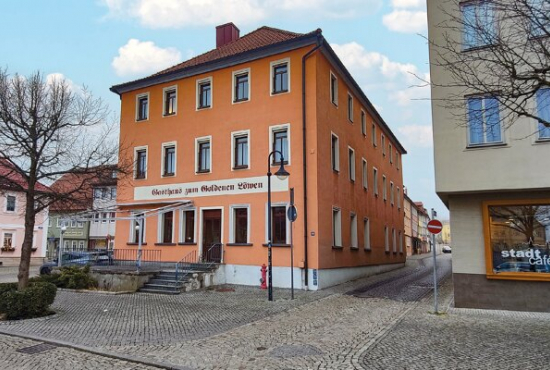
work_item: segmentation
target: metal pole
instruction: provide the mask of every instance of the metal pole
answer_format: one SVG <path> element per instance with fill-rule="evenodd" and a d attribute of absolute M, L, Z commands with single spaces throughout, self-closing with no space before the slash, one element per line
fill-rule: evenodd
<path fill-rule="evenodd" d="M 271 208 L 271 174 L 269 170 L 267 174 L 268 180 L 268 301 L 273 301 L 272 273 L 272 227 L 271 222 L 272 224 L 271 215 L 272 211 Z M 269 156 L 268 158 L 268 167 L 269 165 Z"/>
<path fill-rule="evenodd" d="M 434 295 L 434 313 L 438 315 L 438 302 L 437 281 L 437 273 L 436 256 L 435 239 L 435 235 L 436 234 L 432 233 L 432 247 L 433 265 Z M 432 207 L 431 212 L 431 216 L 434 220 L 436 216 L 436 212 Z"/>
<path fill-rule="evenodd" d="M 138 239 L 139 237 L 138 244 L 137 264 L 137 268 L 138 272 L 140 271 L 142 263 L 142 242 L 143 236 L 142 238 L 143 232 L 143 217 L 139 217 L 138 220 L 139 227 L 138 234 Z"/>
<path fill-rule="evenodd" d="M 295 222 L 291 221 L 290 236 L 290 243 L 291 247 L 290 256 L 290 261 L 291 283 L 291 298 L 293 301 L 294 297 L 294 290 L 293 269 L 293 229 L 294 223 Z M 290 188 L 290 203 L 291 207 L 294 206 L 294 188 Z"/>
<path fill-rule="evenodd" d="M 62 255 L 63 239 L 64 231 L 62 230 L 63 226 L 62 227 L 60 230 L 60 243 L 58 249 L 58 267 L 62 267 Z"/>

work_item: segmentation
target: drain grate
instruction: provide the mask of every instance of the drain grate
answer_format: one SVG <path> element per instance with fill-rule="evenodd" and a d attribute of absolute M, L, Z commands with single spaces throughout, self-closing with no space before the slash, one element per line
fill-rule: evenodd
<path fill-rule="evenodd" d="M 17 352 L 31 355 L 40 353 L 57 348 L 57 346 L 52 344 L 45 343 L 41 343 L 41 344 L 31 346 L 18 349 L 15 351 Z"/>

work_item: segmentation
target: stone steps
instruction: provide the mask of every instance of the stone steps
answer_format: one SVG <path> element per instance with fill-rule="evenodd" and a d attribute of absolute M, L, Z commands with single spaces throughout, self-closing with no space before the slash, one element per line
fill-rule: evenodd
<path fill-rule="evenodd" d="M 178 271 L 177 278 L 175 269 L 171 269 L 163 270 L 153 278 L 148 281 L 143 287 L 139 289 L 139 292 L 162 294 L 179 294 L 182 292 L 201 288 L 204 280 L 204 275 L 209 274 L 216 270 L 218 266 L 216 265 L 213 266 L 199 263 L 189 264 L 184 270 Z"/>

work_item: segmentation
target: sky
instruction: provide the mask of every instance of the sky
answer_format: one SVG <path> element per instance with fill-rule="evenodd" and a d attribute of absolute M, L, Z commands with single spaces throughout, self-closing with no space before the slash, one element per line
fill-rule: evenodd
<path fill-rule="evenodd" d="M 325 37 L 407 151 L 403 159 L 404 182 L 411 200 L 423 202 L 426 209 L 435 208 L 442 220 L 448 218 L 448 211 L 435 193 L 430 99 L 428 46 L 425 38 L 427 27 L 425 0 L 102 0 L 2 0 L 2 21 L 0 25 L 0 68 L 7 68 L 9 73 L 25 75 L 40 71 L 45 75 L 62 76 L 76 86 L 86 86 L 94 95 L 103 99 L 114 113 L 119 114 L 120 104 L 118 96 L 108 90 L 110 86 L 143 77 L 215 48 L 215 26 L 229 22 L 235 23 L 243 35 L 265 25 L 301 33 L 321 28 Z"/>

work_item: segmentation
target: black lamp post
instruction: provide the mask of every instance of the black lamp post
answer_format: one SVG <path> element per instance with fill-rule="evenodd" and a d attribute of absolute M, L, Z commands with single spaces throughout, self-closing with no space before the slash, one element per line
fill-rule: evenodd
<path fill-rule="evenodd" d="M 272 220 L 271 197 L 271 164 L 270 159 L 274 154 L 279 153 L 280 157 L 280 167 L 275 174 L 280 180 L 285 180 L 290 174 L 285 170 L 284 165 L 284 158 L 282 153 L 278 150 L 274 150 L 269 154 L 268 159 L 268 170 L 267 174 L 268 182 L 268 300 L 273 301 L 272 271 Z"/>

